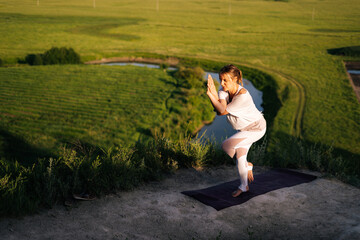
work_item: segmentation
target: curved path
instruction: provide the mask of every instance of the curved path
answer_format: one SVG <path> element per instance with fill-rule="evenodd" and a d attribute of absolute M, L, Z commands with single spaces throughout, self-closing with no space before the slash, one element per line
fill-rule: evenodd
<path fill-rule="evenodd" d="M 296 89 L 298 94 L 298 102 L 295 113 L 294 114 L 292 126 L 292 135 L 298 138 L 302 138 L 303 117 L 305 108 L 306 98 L 306 94 L 304 86 L 293 78 L 288 75 L 284 74 L 280 72 L 268 69 L 265 70 L 267 71 L 280 76 L 291 83 Z"/>
<path fill-rule="evenodd" d="M 243 65 L 247 67 L 257 69 L 260 71 L 265 71 L 270 74 L 274 74 L 284 79 L 290 83 L 296 88 L 298 96 L 296 110 L 293 117 L 291 134 L 295 137 L 300 138 L 302 137 L 303 118 L 306 101 L 306 94 L 304 86 L 292 77 L 283 73 L 269 68 L 264 66 L 260 66 L 262 67 L 247 64 L 241 63 L 236 62 L 235 64 Z"/>

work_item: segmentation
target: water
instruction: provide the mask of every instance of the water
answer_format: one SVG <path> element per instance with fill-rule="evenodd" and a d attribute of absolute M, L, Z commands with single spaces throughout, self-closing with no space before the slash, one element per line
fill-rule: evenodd
<path fill-rule="evenodd" d="M 153 64 L 142 63 L 128 62 L 115 62 L 111 63 L 104 63 L 100 65 L 120 66 L 123 66 L 130 65 L 142 67 L 155 68 L 159 69 L 160 67 L 159 65 Z M 166 68 L 169 70 L 175 70 L 178 68 L 171 67 Z"/>
<path fill-rule="evenodd" d="M 213 141 L 220 143 L 224 140 L 232 135 L 236 132 L 230 125 L 227 121 L 225 116 L 216 116 L 214 120 L 211 124 L 205 126 L 198 132 L 198 137 L 202 136 L 205 138 L 209 138 Z M 250 81 L 246 79 L 243 79 L 244 86 L 249 92 L 252 97 L 255 104 L 258 110 L 263 111 L 262 105 L 262 92 L 256 89 Z M 130 62 L 126 63 L 105 63 L 101 65 L 112 65 L 112 66 L 116 65 L 120 66 L 131 65 L 142 67 L 156 68 L 160 68 L 160 66 L 155 64 L 139 63 Z M 207 78 L 207 75 L 210 74 L 214 80 L 220 83 L 218 73 L 210 72 L 205 72 L 205 78 Z M 173 67 L 169 67 L 168 70 L 177 70 Z"/>
<path fill-rule="evenodd" d="M 360 70 L 348 70 L 348 73 L 353 74 L 360 74 Z"/>

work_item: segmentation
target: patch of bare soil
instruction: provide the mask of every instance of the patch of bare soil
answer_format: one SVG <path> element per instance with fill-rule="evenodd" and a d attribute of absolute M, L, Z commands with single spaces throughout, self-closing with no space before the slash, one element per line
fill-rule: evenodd
<path fill-rule="evenodd" d="M 153 239 L 298 239 L 360 239 L 360 189 L 343 183 L 337 180 L 323 178 L 317 173 L 319 178 L 311 182 L 277 190 L 255 197 L 243 204 L 218 211 L 180 193 L 182 191 L 208 187 L 238 178 L 235 166 L 224 166 L 217 168 L 200 171 L 192 169 L 182 169 L 162 181 L 145 184 L 134 191 L 126 192 L 120 192 L 92 201 L 77 202 L 73 207 L 56 206 L 52 209 L 43 211 L 38 214 L 17 219 L 0 219 L 0 233 L 1 239 Z M 255 175 L 266 170 L 266 168 L 255 166 Z"/>

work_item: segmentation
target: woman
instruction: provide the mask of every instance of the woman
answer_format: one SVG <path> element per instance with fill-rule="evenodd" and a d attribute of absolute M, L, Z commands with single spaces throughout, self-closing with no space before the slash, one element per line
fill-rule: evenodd
<path fill-rule="evenodd" d="M 248 182 L 253 181 L 252 164 L 247 162 L 247 156 L 250 146 L 264 136 L 266 129 L 266 122 L 261 112 L 256 107 L 249 92 L 243 87 L 242 74 L 240 70 L 233 65 L 226 65 L 219 71 L 219 76 L 222 89 L 218 94 L 212 77 L 208 74 L 207 94 L 213 106 L 219 115 L 227 115 L 227 120 L 235 130 L 239 131 L 222 143 L 222 149 L 232 158 L 236 155 L 237 162 L 237 166 L 240 177 L 240 186 L 232 194 L 233 198 L 239 196 L 241 193 L 249 191 Z"/>

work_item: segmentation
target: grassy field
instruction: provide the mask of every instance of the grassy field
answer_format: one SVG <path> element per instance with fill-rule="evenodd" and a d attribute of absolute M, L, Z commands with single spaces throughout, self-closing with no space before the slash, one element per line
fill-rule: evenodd
<path fill-rule="evenodd" d="M 215 115 L 205 95 L 203 72 L 199 67 L 198 78 L 192 80 L 198 87 L 186 88 L 187 80 L 177 76 L 181 71 L 170 71 L 131 66 L 72 65 L 62 66 L 47 66 L 0 68 L 0 97 L 1 101 L 0 110 L 0 155 L 12 160 L 16 159 L 25 164 L 36 162 L 38 157 L 58 156 L 64 144 L 84 144 L 105 149 L 118 145 L 130 147 L 141 138 L 147 138 L 156 134 L 163 133 L 174 139 L 192 133 L 205 121 L 211 121 Z"/>
<path fill-rule="evenodd" d="M 65 46 L 72 47 L 81 54 L 83 61 L 115 56 L 134 55 L 140 52 L 153 53 L 174 56 L 199 58 L 246 65 L 266 72 L 274 76 L 278 83 L 280 96 L 287 87 L 288 95 L 281 100 L 283 105 L 274 122 L 274 132 L 286 136 L 299 135 L 309 142 L 318 142 L 356 154 L 360 154 L 360 107 L 350 86 L 342 61 L 345 57 L 329 55 L 326 49 L 359 45 L 360 36 L 359 15 L 360 7 L 357 0 L 343 1 L 301 1 L 291 0 L 287 2 L 271 1 L 196 1 L 184 0 L 160 1 L 158 10 L 155 1 L 134 0 L 121 2 L 113 0 L 97 1 L 94 9 L 92 1 L 53 1 L 46 1 L 20 1 L 14 3 L 7 1 L 0 1 L 0 36 L 1 41 L 0 56 L 6 64 L 15 64 L 19 58 L 24 58 L 26 54 L 43 52 L 53 46 Z M 299 127 L 298 134 L 294 133 L 294 120 Z M 305 106 L 299 109 L 299 101 Z M 68 67 L 64 66 L 62 71 L 67 71 Z"/>
<path fill-rule="evenodd" d="M 156 8 L 156 1 L 145 0 L 117 1 L 113 0 L 97 1 L 94 9 L 92 1 L 53 1 L 46 1 L 20 1 L 14 3 L 7 1 L 0 1 L 0 56 L 6 64 L 15 64 L 19 58 L 24 58 L 26 54 L 43 52 L 53 46 L 65 46 L 72 47 L 81 54 L 83 61 L 115 56 L 134 55 L 140 52 L 153 53 L 174 56 L 199 58 L 246 65 L 266 72 L 274 76 L 279 86 L 279 95 L 286 87 L 288 93 L 283 102 L 283 106 L 274 122 L 274 131 L 284 135 L 299 135 L 309 142 L 318 142 L 356 154 L 360 154 L 360 109 L 346 75 L 342 61 L 345 57 L 329 55 L 326 49 L 359 45 L 360 35 L 359 17 L 360 6 L 356 0 L 344 1 L 300 1 L 292 0 L 288 2 L 264 1 L 195 1 L 185 0 L 159 1 L 159 9 Z M 298 133 L 294 134 L 293 123 L 297 119 Z M 305 106 L 299 109 L 299 101 Z M 304 113 L 295 117 L 295 112 Z M 63 71 L 67 71 L 68 67 L 63 67 Z"/>
<path fill-rule="evenodd" d="M 128 145 L 132 144 L 138 139 L 140 134 L 144 134 L 151 129 L 161 126 L 169 113 L 165 106 L 165 102 L 176 88 L 175 86 L 176 80 L 161 70 L 155 70 L 130 66 L 69 66 L 65 68 L 61 66 L 43 66 L 0 69 L 0 94 L 1 98 L 0 115 L 1 121 L 0 125 L 3 137 L 1 147 L 14 149 L 2 149 L 1 153 L 16 153 L 15 157 L 22 159 L 35 154 L 40 150 L 39 156 L 44 155 L 48 152 L 54 155 L 54 151 L 62 144 L 79 140 L 85 143 L 105 148 L 117 144 Z M 23 139 L 22 147 L 16 139 Z"/>

